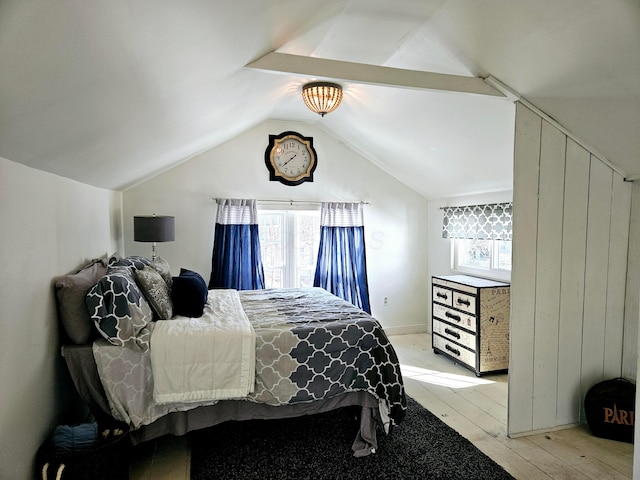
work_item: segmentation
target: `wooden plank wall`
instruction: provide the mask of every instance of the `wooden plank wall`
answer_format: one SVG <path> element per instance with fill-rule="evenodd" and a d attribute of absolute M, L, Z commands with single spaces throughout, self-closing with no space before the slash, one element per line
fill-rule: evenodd
<path fill-rule="evenodd" d="M 625 183 L 623 177 L 540 115 L 518 102 L 516 108 L 514 187 L 512 298 L 508 422 L 510 436 L 581 422 L 584 395 L 590 386 L 604 378 L 620 376 L 622 372 L 625 291 L 631 198 L 631 184 Z"/>
<path fill-rule="evenodd" d="M 623 341 L 624 347 L 622 375 L 627 378 L 635 378 L 639 363 L 638 354 L 630 355 L 640 351 L 640 338 L 638 326 L 640 314 L 640 181 L 633 182 L 632 193 L 631 220 L 629 240 L 629 249 L 627 267 L 627 287 L 625 297 L 625 324 Z M 636 422 L 636 427 L 639 431 L 637 438 L 640 438 L 640 423 Z M 640 388 L 636 390 L 640 397 Z M 640 405 L 640 398 L 636 404 Z"/>

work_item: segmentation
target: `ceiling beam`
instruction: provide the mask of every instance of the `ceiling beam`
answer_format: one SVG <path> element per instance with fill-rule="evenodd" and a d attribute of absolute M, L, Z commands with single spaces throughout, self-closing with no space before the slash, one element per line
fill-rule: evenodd
<path fill-rule="evenodd" d="M 366 84 L 406 88 L 457 92 L 504 97 L 505 95 L 485 82 L 482 78 L 470 77 L 437 73 L 403 69 L 296 55 L 275 52 L 271 52 L 258 59 L 245 65 L 245 68 L 255 69 L 272 72 L 310 76 L 318 78 L 326 78 Z"/>

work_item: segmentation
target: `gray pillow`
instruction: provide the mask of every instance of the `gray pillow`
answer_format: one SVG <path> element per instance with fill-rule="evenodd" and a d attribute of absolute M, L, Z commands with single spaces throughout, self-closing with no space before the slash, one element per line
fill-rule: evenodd
<path fill-rule="evenodd" d="M 62 276 L 56 280 L 55 285 L 59 314 L 64 330 L 71 341 L 76 344 L 87 344 L 95 337 L 96 333 L 85 302 L 85 298 L 88 292 L 106 273 L 106 261 L 94 260 L 75 274 Z"/>
<path fill-rule="evenodd" d="M 134 273 L 136 281 L 141 290 L 159 319 L 167 320 L 173 318 L 173 305 L 171 300 L 169 287 L 159 272 L 149 266 L 141 270 L 136 270 Z"/>

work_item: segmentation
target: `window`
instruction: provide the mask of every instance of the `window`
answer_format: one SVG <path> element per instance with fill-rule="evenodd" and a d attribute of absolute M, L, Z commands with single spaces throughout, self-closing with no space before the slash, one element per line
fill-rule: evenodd
<path fill-rule="evenodd" d="M 443 238 L 450 238 L 452 250 L 452 268 L 461 272 L 504 280 L 510 280 L 511 264 L 512 202 L 491 204 L 453 207 L 445 207 L 443 219 Z"/>
<path fill-rule="evenodd" d="M 452 239 L 453 261 L 453 269 L 466 273 L 497 278 L 504 280 L 509 280 L 511 271 L 511 241 L 501 240 L 465 239 Z"/>
<path fill-rule="evenodd" d="M 311 210 L 273 210 L 259 206 L 258 211 L 261 253 L 265 277 L 265 288 L 309 287 L 313 286 L 320 234 L 320 213 L 319 209 Z"/>

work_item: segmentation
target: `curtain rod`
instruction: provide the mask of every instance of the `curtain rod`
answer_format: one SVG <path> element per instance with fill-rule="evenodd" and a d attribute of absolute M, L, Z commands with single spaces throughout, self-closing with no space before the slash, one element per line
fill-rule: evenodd
<path fill-rule="evenodd" d="M 450 208 L 468 208 L 483 207 L 497 205 L 502 205 L 510 203 L 512 204 L 514 202 L 511 201 L 507 202 L 497 202 L 484 204 L 470 205 L 448 206 L 443 206 L 438 209 L 442 210 Z"/>
<path fill-rule="evenodd" d="M 320 205 L 324 201 L 315 201 L 311 200 L 307 201 L 303 200 L 283 200 L 273 199 L 275 200 L 256 199 L 257 202 L 266 203 L 280 203 L 293 205 L 294 204 L 309 204 Z M 359 203 L 365 205 L 370 205 L 370 202 L 361 201 L 359 202 L 342 202 L 345 203 Z M 221 200 L 220 198 L 211 196 L 210 199 L 212 201 L 216 201 Z"/>

